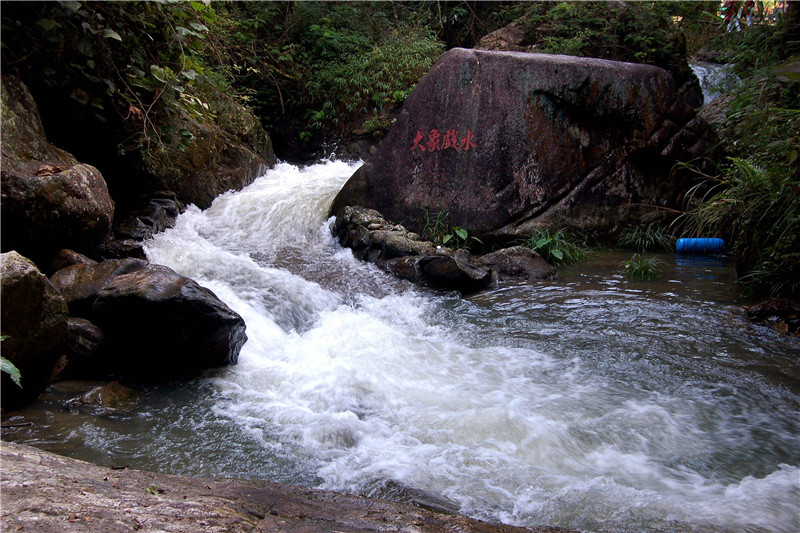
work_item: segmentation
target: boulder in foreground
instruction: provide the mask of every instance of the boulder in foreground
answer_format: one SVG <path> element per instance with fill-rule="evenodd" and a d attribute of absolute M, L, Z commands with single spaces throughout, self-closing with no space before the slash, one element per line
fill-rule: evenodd
<path fill-rule="evenodd" d="M 449 212 L 450 224 L 469 230 L 468 234 L 508 241 L 538 226 L 564 226 L 586 231 L 602 231 L 639 220 L 659 207 L 679 208 L 688 179 L 673 171 L 676 162 L 696 160 L 710 149 L 715 139 L 691 107 L 678 96 L 672 77 L 663 69 L 646 65 L 564 56 L 454 49 L 444 54 L 407 99 L 395 125 L 375 153 L 354 174 L 333 201 L 331 215 L 346 206 L 359 205 L 377 210 L 390 220 L 402 221 L 412 231 L 421 232 L 424 225 L 423 213 Z"/>
<path fill-rule="evenodd" d="M 3 530 L 16 530 L 61 533 L 93 532 L 118 533 L 134 531 L 184 532 L 193 531 L 236 533 L 289 531 L 311 533 L 336 531 L 359 532 L 420 532 L 509 533 L 518 532 L 547 533 L 569 533 L 565 530 L 547 527 L 528 529 L 483 522 L 461 516 L 440 514 L 411 505 L 363 498 L 263 481 L 194 478 L 132 470 L 114 470 L 63 457 L 24 445 L 2 442 L 0 448 L 3 469 L 0 473 L 0 489 L 3 495 Z"/>

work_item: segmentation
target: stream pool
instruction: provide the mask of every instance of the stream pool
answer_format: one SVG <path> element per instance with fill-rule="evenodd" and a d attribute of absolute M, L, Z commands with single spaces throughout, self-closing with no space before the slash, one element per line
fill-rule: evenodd
<path fill-rule="evenodd" d="M 246 320 L 248 338 L 237 366 L 215 370 L 193 379 L 137 388 L 138 396 L 114 410 L 81 405 L 73 400 L 93 383 L 59 382 L 35 404 L 5 420 L 4 438 L 100 464 L 191 475 L 260 478 L 363 495 L 428 502 L 478 518 L 518 525 L 552 525 L 587 531 L 730 532 L 797 532 L 800 528 L 800 341 L 746 322 L 732 264 L 723 258 L 660 255 L 663 276 L 655 282 L 627 281 L 620 265 L 631 254 L 599 252 L 584 264 L 562 269 L 558 280 L 530 284 L 512 283 L 468 297 L 416 288 L 355 259 L 332 239 L 325 214 L 334 196 L 359 164 L 331 161 L 305 167 L 280 163 L 245 190 L 220 196 L 206 212 L 191 206 L 173 228 L 155 237 L 146 247 L 150 261 L 164 264 L 210 288 Z"/>

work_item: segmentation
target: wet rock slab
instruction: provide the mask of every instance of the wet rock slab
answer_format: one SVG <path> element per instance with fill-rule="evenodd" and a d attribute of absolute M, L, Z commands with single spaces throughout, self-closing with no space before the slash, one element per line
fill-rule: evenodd
<path fill-rule="evenodd" d="M 553 279 L 556 275 L 555 269 L 536 253 L 530 249 L 519 246 L 511 247 L 480 256 L 474 256 L 465 248 L 453 250 L 422 239 L 418 234 L 408 231 L 404 226 L 386 221 L 378 211 L 358 206 L 346 206 L 337 212 L 332 231 L 342 245 L 352 249 L 355 257 L 374 264 L 398 277 L 421 285 L 438 289 L 457 290 L 465 294 L 473 293 L 496 285 L 499 280 L 532 280 Z"/>
<path fill-rule="evenodd" d="M 101 532 L 110 533 L 137 531 L 179 532 L 194 531 L 229 533 L 274 531 L 313 532 L 347 531 L 422 532 L 480 532 L 491 533 L 532 531 L 542 533 L 567 533 L 566 529 L 550 528 L 525 529 L 482 522 L 461 516 L 436 513 L 412 506 L 260 481 L 194 478 L 132 470 L 113 470 L 42 451 L 25 445 L 3 442 L 0 447 L 3 468 L 0 481 L 3 497 L 2 517 L 0 531 L 35 531 L 43 533 Z"/>

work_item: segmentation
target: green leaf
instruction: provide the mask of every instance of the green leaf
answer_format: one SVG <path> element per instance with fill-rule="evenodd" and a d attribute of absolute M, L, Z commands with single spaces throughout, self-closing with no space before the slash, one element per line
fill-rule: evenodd
<path fill-rule="evenodd" d="M 22 388 L 21 381 L 21 373 L 14 364 L 4 357 L 0 356 L 0 371 L 7 373 L 15 384 L 21 388 Z M 8 337 L 4 337 L 4 339 Z"/>
<path fill-rule="evenodd" d="M 447 242 L 451 240 L 452 236 L 453 235 L 445 235 L 442 240 L 442 244 L 446 244 Z"/>
<path fill-rule="evenodd" d="M 463 240 L 466 240 L 468 237 L 468 231 L 462 228 L 454 228 L 454 231 L 457 236 Z"/>
<path fill-rule="evenodd" d="M 563 254 L 561 250 L 557 249 L 554 249 L 550 251 L 552 255 L 559 260 L 563 260 Z"/>
<path fill-rule="evenodd" d="M 43 28 L 42 29 L 48 32 L 52 31 L 54 29 L 60 25 L 54 20 L 50 19 L 43 19 L 39 21 L 39 25 Z"/>
<path fill-rule="evenodd" d="M 103 37 L 105 38 L 109 38 L 117 40 L 121 42 L 122 42 L 122 38 L 121 37 L 117 32 L 112 29 L 108 28 L 104 28 L 106 29 L 103 29 Z"/>
<path fill-rule="evenodd" d="M 154 64 L 150 66 L 150 71 L 152 76 L 159 81 L 163 83 L 167 83 L 167 75 L 166 71 L 157 65 Z"/>
<path fill-rule="evenodd" d="M 551 238 L 549 237 L 543 237 L 536 242 L 535 247 L 536 248 L 538 249 L 543 247 L 547 245 L 551 240 Z"/>
<path fill-rule="evenodd" d="M 209 28 L 205 25 L 194 22 L 193 22 L 189 24 L 191 27 L 199 32 L 208 32 Z"/>
<path fill-rule="evenodd" d="M 205 10 L 206 9 L 206 5 L 202 2 L 194 1 L 190 1 L 192 2 L 189 2 L 194 11 L 200 12 Z"/>

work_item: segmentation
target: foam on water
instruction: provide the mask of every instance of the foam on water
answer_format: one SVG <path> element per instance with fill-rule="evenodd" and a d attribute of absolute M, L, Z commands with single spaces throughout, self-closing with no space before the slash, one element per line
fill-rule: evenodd
<path fill-rule="evenodd" d="M 218 395 L 212 411 L 238 429 L 229 439 L 249 439 L 299 472 L 296 482 L 371 496 L 386 479 L 455 502 L 461 511 L 480 518 L 522 525 L 548 524 L 587 530 L 731 531 L 797 532 L 799 495 L 796 443 L 796 395 L 780 406 L 794 411 L 781 415 L 737 397 L 736 383 L 683 386 L 681 376 L 663 376 L 663 389 L 647 378 L 603 370 L 598 362 L 606 356 L 600 343 L 588 357 L 587 347 L 571 350 L 567 334 L 562 349 L 544 349 L 528 338 L 524 317 L 539 304 L 520 291 L 509 315 L 478 303 L 418 290 L 354 259 L 333 241 L 325 214 L 334 196 L 358 165 L 337 161 L 301 168 L 282 163 L 241 192 L 222 195 L 206 212 L 192 207 L 179 217 L 176 227 L 155 237 L 147 246 L 148 259 L 169 266 L 207 286 L 245 319 L 248 338 L 237 364 L 209 381 Z M 777 452 L 751 465 L 726 462 L 728 451 L 743 448 L 756 457 L 761 441 L 751 435 L 753 425 L 770 428 Z M 563 302 L 591 312 L 591 303 L 567 298 Z M 647 301 L 642 291 L 624 296 Z M 598 293 L 597 312 L 603 314 L 602 294 Z M 258 471 L 252 477 L 273 477 L 271 472 Z M 733 397 L 716 391 L 733 387 Z M 239 450 L 231 441 L 230 454 Z"/>

